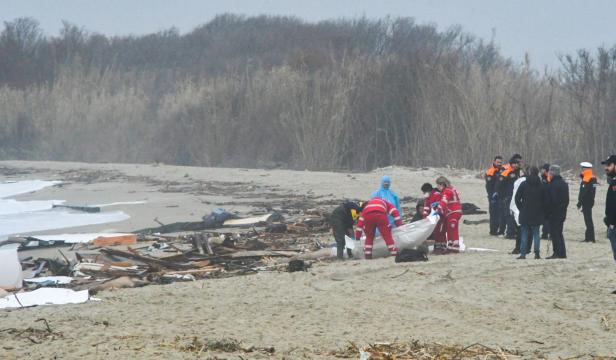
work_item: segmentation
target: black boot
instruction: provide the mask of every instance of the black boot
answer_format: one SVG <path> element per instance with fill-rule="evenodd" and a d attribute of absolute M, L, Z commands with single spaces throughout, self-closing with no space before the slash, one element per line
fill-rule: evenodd
<path fill-rule="evenodd" d="M 526 259 L 526 258 L 525 254 L 521 254 L 518 258 L 517 256 L 517 259 Z"/>
<path fill-rule="evenodd" d="M 535 253 L 534 258 L 537 259 L 541 259 L 540 254 L 539 253 Z"/>

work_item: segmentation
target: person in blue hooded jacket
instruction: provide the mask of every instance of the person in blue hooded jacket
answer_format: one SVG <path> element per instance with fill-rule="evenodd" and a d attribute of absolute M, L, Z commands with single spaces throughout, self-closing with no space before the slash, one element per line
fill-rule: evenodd
<path fill-rule="evenodd" d="M 392 184 L 391 177 L 386 175 L 381 178 L 381 185 L 380 189 L 372 193 L 371 198 L 375 198 L 377 197 L 386 201 L 394 205 L 400 214 L 401 217 L 403 215 L 398 195 L 390 189 Z M 396 227 L 392 216 L 389 216 L 389 221 L 392 227 Z"/>

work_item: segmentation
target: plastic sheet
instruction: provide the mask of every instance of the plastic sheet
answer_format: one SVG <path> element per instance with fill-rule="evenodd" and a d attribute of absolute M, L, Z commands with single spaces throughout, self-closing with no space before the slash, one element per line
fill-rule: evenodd
<path fill-rule="evenodd" d="M 11 244 L 0 247 L 0 287 L 7 289 L 18 289 L 22 287 L 22 269 L 18 258 L 17 251 L 19 244 Z"/>
<path fill-rule="evenodd" d="M 89 298 L 89 294 L 88 290 L 78 291 L 74 291 L 69 289 L 57 288 L 40 288 L 31 292 L 17 293 L 0 299 L 0 309 L 5 308 L 12 308 L 27 307 L 41 305 L 51 305 L 74 304 L 83 303 L 87 302 Z"/>
<path fill-rule="evenodd" d="M 392 230 L 394 241 L 398 249 L 410 249 L 415 248 L 425 242 L 432 233 L 438 222 L 439 217 L 435 212 L 425 219 L 415 222 L 407 224 Z M 364 258 L 363 248 L 364 250 L 365 237 L 358 241 L 352 239 L 346 235 L 346 248 L 353 250 L 353 258 Z M 390 254 L 382 237 L 379 236 L 374 238 L 373 247 L 373 258 L 387 257 Z M 336 254 L 335 247 L 332 251 L 333 257 Z"/>

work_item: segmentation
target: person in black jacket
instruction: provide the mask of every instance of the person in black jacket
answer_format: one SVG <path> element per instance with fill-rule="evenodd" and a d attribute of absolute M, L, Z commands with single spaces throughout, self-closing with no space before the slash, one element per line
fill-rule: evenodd
<path fill-rule="evenodd" d="M 514 183 L 520 176 L 522 163 L 521 156 L 516 153 L 503 168 L 499 175 L 492 198 L 500 202 L 501 208 L 501 226 L 498 233 L 501 234 L 506 230 L 505 237 L 509 239 L 516 239 L 516 233 L 517 225 L 513 216 L 510 211 L 510 206 L 513 193 Z"/>
<path fill-rule="evenodd" d="M 605 167 L 605 171 L 608 177 L 608 190 L 606 196 L 606 205 L 604 222 L 608 229 L 608 237 L 610 241 L 613 253 L 614 260 L 616 261 L 616 155 L 612 155 L 602 162 Z M 614 294 L 616 294 L 615 290 Z"/>
<path fill-rule="evenodd" d="M 330 217 L 330 223 L 337 247 L 337 255 L 338 259 L 343 259 L 345 246 L 345 234 L 352 238 L 354 235 L 354 231 L 353 229 L 355 220 L 357 219 L 362 210 L 361 203 L 347 201 L 334 209 Z M 349 258 L 353 257 L 351 249 L 347 249 L 347 254 Z"/>
<path fill-rule="evenodd" d="M 584 242 L 590 242 L 595 243 L 595 236 L 594 225 L 592 217 L 592 209 L 594 206 L 597 180 L 593 173 L 592 164 L 588 162 L 583 162 L 579 165 L 582 167 L 582 171 L 580 175 L 581 179 L 579 194 L 578 198 L 577 209 L 582 211 L 586 228 L 585 237 Z"/>
<path fill-rule="evenodd" d="M 521 228 L 521 236 L 520 255 L 517 259 L 525 259 L 527 251 L 530 246 L 528 241 L 529 235 L 533 236 L 535 259 L 540 259 L 540 226 L 544 223 L 545 217 L 545 212 L 548 201 L 546 190 L 539 176 L 539 169 L 534 166 L 530 168 L 530 173 L 526 180 L 520 184 L 515 196 L 515 203 L 520 212 L 519 216 L 519 220 Z"/>
<path fill-rule="evenodd" d="M 548 163 L 544 163 L 540 170 L 541 178 L 542 183 L 543 183 L 546 190 L 546 192 L 550 184 L 551 180 L 549 176 L 549 172 L 550 164 Z M 542 227 L 541 239 L 549 239 L 550 237 L 549 222 L 547 218 L 547 216 Z"/>
<path fill-rule="evenodd" d="M 567 257 L 563 229 L 566 218 L 569 201 L 569 190 L 568 185 L 560 175 L 561 166 L 555 165 L 551 165 L 549 173 L 552 178 L 549 188 L 549 204 L 548 215 L 552 240 L 553 254 L 546 259 L 564 259 Z"/>
<path fill-rule="evenodd" d="M 493 197 L 500 172 L 502 171 L 502 163 L 503 161 L 502 156 L 495 156 L 492 165 L 485 171 L 485 179 L 486 185 L 485 185 L 489 203 L 490 235 L 498 235 L 500 223 L 500 212 L 498 199 Z"/>

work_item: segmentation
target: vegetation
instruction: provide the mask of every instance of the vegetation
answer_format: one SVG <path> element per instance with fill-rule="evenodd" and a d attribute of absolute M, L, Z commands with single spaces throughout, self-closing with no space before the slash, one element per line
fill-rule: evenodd
<path fill-rule="evenodd" d="M 391 165 L 483 168 L 493 155 L 520 152 L 532 164 L 546 161 L 572 166 L 582 160 L 597 161 L 616 148 L 616 48 L 600 48 L 594 55 L 584 50 L 561 59 L 562 68 L 552 73 L 538 73 L 528 64 L 514 64 L 500 55 L 498 48 L 454 28 L 441 32 L 431 25 L 419 25 L 409 18 L 339 20 L 310 23 L 287 17 L 222 15 L 184 35 L 174 29 L 143 36 L 106 37 L 66 23 L 58 36 L 45 36 L 34 19 L 22 18 L 6 23 L 0 35 L 0 158 L 67 160 L 97 162 L 160 162 L 190 165 L 366 170 Z"/>

